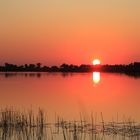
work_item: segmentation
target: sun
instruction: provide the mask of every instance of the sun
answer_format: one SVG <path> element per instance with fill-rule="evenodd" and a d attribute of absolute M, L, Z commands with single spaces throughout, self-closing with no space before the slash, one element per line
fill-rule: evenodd
<path fill-rule="evenodd" d="M 94 59 L 93 61 L 93 65 L 100 65 L 101 63 L 99 59 Z"/>

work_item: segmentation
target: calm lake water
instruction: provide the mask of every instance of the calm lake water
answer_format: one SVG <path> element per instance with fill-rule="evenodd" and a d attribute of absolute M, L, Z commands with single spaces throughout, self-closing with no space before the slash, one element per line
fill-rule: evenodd
<path fill-rule="evenodd" d="M 43 108 L 47 112 L 50 122 L 54 118 L 55 114 L 62 116 L 66 119 L 74 120 L 79 119 L 80 112 L 84 117 L 88 118 L 90 116 L 91 112 L 96 113 L 100 122 L 100 112 L 103 112 L 104 120 L 108 121 L 117 119 L 121 121 L 124 117 L 128 118 L 131 117 L 136 121 L 140 122 L 140 79 L 121 74 L 103 73 L 93 72 L 95 73 L 16 73 L 10 74 L 0 73 L 0 108 L 9 107 L 13 107 L 17 109 L 21 109 L 22 110 L 31 108 L 34 110 L 38 109 L 38 107 Z"/>
<path fill-rule="evenodd" d="M 103 73 L 96 72 L 92 73 L 0 73 L 0 108 L 13 107 L 14 109 L 24 111 L 32 108 L 35 113 L 39 107 L 43 109 L 47 114 L 47 121 L 50 122 L 54 122 L 54 121 L 58 115 L 69 121 L 80 120 L 80 116 L 87 120 L 91 120 L 91 112 L 95 116 L 97 122 L 102 122 L 101 112 L 102 112 L 104 121 L 107 122 L 113 121 L 117 122 L 121 122 L 125 121 L 130 118 L 135 121 L 139 124 L 140 120 L 140 79 L 121 74 Z M 25 129 L 20 130 L 16 128 L 15 130 L 10 129 L 6 129 L 0 128 L 0 139 L 3 140 L 52 140 L 67 140 L 64 136 L 64 131 L 57 135 L 55 134 L 56 128 L 53 129 L 49 128 L 46 133 L 36 127 L 31 130 Z M 111 140 L 118 140 L 123 139 L 129 140 L 135 139 L 139 140 L 139 136 L 137 137 L 132 137 L 116 135 L 105 135 L 101 134 L 97 135 L 93 135 L 86 133 L 79 133 L 77 137 L 74 132 L 67 132 L 66 130 L 65 134 L 69 135 L 68 136 L 68 140 L 104 140 L 102 139 Z"/>

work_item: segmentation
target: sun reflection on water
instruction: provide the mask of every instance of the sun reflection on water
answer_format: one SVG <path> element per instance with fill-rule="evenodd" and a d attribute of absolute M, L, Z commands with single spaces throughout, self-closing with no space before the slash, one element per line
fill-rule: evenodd
<path fill-rule="evenodd" d="M 93 72 L 93 80 L 94 84 L 98 84 L 100 81 L 100 72 Z"/>

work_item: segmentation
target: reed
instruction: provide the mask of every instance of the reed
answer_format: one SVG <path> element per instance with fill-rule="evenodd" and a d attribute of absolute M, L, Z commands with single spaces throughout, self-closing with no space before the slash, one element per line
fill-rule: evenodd
<path fill-rule="evenodd" d="M 80 119 L 76 121 L 68 121 L 64 119 L 59 116 L 55 115 L 55 119 L 54 123 L 52 122 L 47 122 L 46 115 L 46 114 L 42 109 L 38 108 L 38 113 L 34 113 L 32 109 L 26 112 L 18 111 L 20 110 L 15 110 L 12 108 L 4 108 L 6 109 L 1 109 L 0 114 L 0 137 L 2 140 L 6 140 L 7 139 L 11 140 L 12 136 L 16 140 L 21 139 L 26 140 L 32 140 L 36 139 L 45 140 L 57 140 L 57 137 L 61 137 L 62 140 L 87 140 L 91 139 L 91 140 L 95 139 L 99 136 L 111 135 L 114 137 L 120 136 L 129 138 L 133 139 L 140 139 L 140 124 L 135 122 L 135 121 L 130 118 L 129 119 L 125 119 L 121 122 L 112 120 L 111 122 L 105 122 L 104 117 L 103 119 L 103 115 L 101 112 L 101 122 L 97 123 L 97 115 L 94 116 L 92 112 L 90 122 L 88 122 L 80 113 Z"/>

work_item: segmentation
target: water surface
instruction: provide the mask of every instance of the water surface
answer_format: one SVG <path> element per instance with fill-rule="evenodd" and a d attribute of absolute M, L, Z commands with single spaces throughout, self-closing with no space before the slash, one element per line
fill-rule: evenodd
<path fill-rule="evenodd" d="M 18 109 L 27 109 L 31 108 L 35 109 L 39 107 L 43 108 L 48 114 L 50 120 L 53 118 L 54 114 L 58 114 L 63 117 L 67 119 L 79 119 L 80 112 L 84 117 L 88 118 L 91 112 L 95 113 L 100 117 L 100 112 L 102 112 L 105 120 L 119 119 L 121 120 L 125 118 L 131 117 L 137 121 L 140 121 L 140 114 L 139 109 L 140 103 L 139 98 L 140 100 L 140 88 L 139 83 L 140 85 L 140 79 L 121 74 L 101 73 L 94 73 L 14 73 L 10 74 L 6 73 L 0 73 L 0 106 L 2 107 L 11 106 Z"/>

